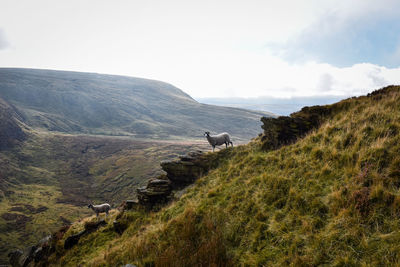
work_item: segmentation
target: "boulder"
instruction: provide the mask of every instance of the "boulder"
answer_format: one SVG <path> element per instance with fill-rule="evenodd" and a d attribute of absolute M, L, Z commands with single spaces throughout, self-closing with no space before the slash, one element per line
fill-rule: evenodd
<path fill-rule="evenodd" d="M 85 225 L 84 225 L 86 233 L 90 233 L 96 231 L 99 227 L 104 226 L 108 225 L 106 224 L 108 223 L 104 220 L 100 220 L 100 221 L 93 222 L 89 221 L 90 222 L 85 223 Z"/>
<path fill-rule="evenodd" d="M 135 208 L 139 203 L 138 204 L 138 200 L 126 200 L 124 204 L 123 205 L 123 210 L 131 210 Z"/>
<path fill-rule="evenodd" d="M 199 177 L 207 173 L 210 168 L 211 168 L 211 164 L 208 157 L 200 151 L 194 151 L 196 152 L 191 152 L 184 156 L 180 156 L 178 160 L 166 161 L 161 162 L 161 166 L 163 170 L 167 173 L 167 178 L 172 181 L 174 187 L 184 186 L 192 183 Z"/>
<path fill-rule="evenodd" d="M 139 204 L 146 206 L 151 206 L 158 203 L 162 203 L 168 201 L 169 198 L 171 194 L 171 181 L 164 179 L 151 179 L 146 186 L 138 188 L 137 191 L 138 198 Z"/>
<path fill-rule="evenodd" d="M 17 250 L 10 252 L 8 255 L 10 264 L 14 267 L 18 267 L 21 266 L 20 261 L 21 256 L 23 255 L 23 251 L 19 250 Z"/>
<path fill-rule="evenodd" d="M 80 238 L 85 234 L 86 234 L 86 230 L 84 230 L 78 233 L 79 234 L 72 235 L 68 237 L 67 238 L 64 243 L 64 249 L 69 249 L 76 245 L 79 241 Z"/>
<path fill-rule="evenodd" d="M 115 232 L 116 232 L 121 235 L 123 234 L 123 233 L 127 228 L 127 224 L 120 221 L 115 220 L 113 223 L 114 228 Z"/>
<path fill-rule="evenodd" d="M 14 251 L 8 254 L 11 266 L 28 266 L 32 261 L 33 259 L 36 263 L 37 262 L 48 256 L 50 253 L 50 245 L 52 238 L 53 237 L 51 235 L 47 236 L 41 240 L 35 245 L 26 247 L 23 251 L 19 250 Z"/>

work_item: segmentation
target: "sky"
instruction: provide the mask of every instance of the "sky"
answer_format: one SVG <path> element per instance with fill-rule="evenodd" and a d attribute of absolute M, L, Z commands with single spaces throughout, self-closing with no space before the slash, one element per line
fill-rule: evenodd
<path fill-rule="evenodd" d="M 19 67 L 93 72 L 156 79 L 173 84 L 195 98 L 214 97 L 255 97 L 344 96 L 361 95 L 390 84 L 400 84 L 400 1 L 396 0 L 231 0 L 196 1 L 186 0 L 133 0 L 127 1 L 111 0 L 0 0 L 0 67 Z"/>

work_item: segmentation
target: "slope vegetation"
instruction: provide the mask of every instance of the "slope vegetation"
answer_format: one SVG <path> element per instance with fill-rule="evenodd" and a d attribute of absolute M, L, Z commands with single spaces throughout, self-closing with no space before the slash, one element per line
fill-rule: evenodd
<path fill-rule="evenodd" d="M 21 121 L 23 120 L 16 110 L 0 97 L 0 151 L 10 148 L 21 141 L 25 140 L 26 135 L 21 127 L 23 127 L 23 123 Z"/>
<path fill-rule="evenodd" d="M 114 232 L 111 224 L 80 240 L 78 245 L 68 251 L 60 247 L 50 260 L 50 264 L 74 265 L 115 266 L 131 263 L 141 266 L 280 266 L 284 265 L 307 266 L 323 265 L 344 266 L 378 266 L 398 265 L 400 261 L 400 224 L 398 218 L 400 214 L 400 87 L 393 86 L 379 90 L 368 96 L 349 99 L 329 106 L 319 107 L 328 112 L 318 115 L 306 108 L 292 117 L 297 126 L 279 128 L 280 120 L 291 120 L 284 117 L 275 120 L 276 129 L 266 130 L 265 135 L 276 139 L 261 138 L 245 145 L 218 152 L 221 157 L 220 166 L 197 180 L 180 199 L 157 212 L 131 211 L 120 215 L 130 226 L 121 236 Z M 64 238 L 81 229 L 85 222 L 74 223 Z M 282 132 L 297 133 L 297 138 L 283 138 Z M 308 127 L 307 118 L 312 118 L 312 127 Z M 307 131 L 296 131 L 299 127 Z"/>
<path fill-rule="evenodd" d="M 8 69 L 0 68 L 0 96 L 17 108 L 24 117 L 27 124 L 33 128 L 59 132 L 100 134 L 105 135 L 126 135 L 138 137 L 159 138 L 199 137 L 206 129 L 215 132 L 228 131 L 234 136 L 248 139 L 258 134 L 260 125 L 259 118 L 269 113 L 201 104 L 196 101 L 179 89 L 169 84 L 158 81 L 129 77 L 88 73 L 26 69 Z"/>

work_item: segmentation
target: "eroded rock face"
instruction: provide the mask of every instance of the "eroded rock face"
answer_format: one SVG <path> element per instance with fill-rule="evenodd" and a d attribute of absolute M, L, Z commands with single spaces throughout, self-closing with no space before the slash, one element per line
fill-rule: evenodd
<path fill-rule="evenodd" d="M 264 131 L 262 138 L 263 145 L 262 146 L 264 150 L 269 150 L 276 149 L 282 146 L 295 142 L 297 139 L 302 137 L 312 130 L 318 127 L 332 111 L 332 107 L 327 105 L 328 106 L 320 106 L 304 107 L 301 111 L 294 113 L 289 116 L 282 116 L 275 118 L 263 117 L 261 120 L 263 123 L 262 127 Z"/>
<path fill-rule="evenodd" d="M 194 151 L 196 152 L 191 152 L 184 156 L 181 156 L 175 160 L 165 161 L 161 162 L 161 167 L 166 173 L 166 175 L 162 175 L 157 178 L 149 180 L 148 184 L 145 186 L 137 189 L 138 201 L 140 206 L 151 207 L 157 204 L 168 202 L 172 195 L 172 190 L 180 189 L 192 183 L 200 177 L 204 175 L 212 168 L 217 166 L 220 158 L 223 158 L 226 152 L 222 151 L 218 153 L 205 154 L 201 151 Z"/>
<path fill-rule="evenodd" d="M 161 179 L 155 178 L 157 179 L 151 179 L 146 186 L 138 188 L 137 191 L 138 198 L 139 204 L 146 206 L 151 206 L 155 204 L 166 202 L 171 194 L 171 181 L 167 179 Z"/>
<path fill-rule="evenodd" d="M 51 249 L 50 244 L 52 240 L 52 236 L 51 235 L 46 237 L 41 240 L 35 245 L 26 247 L 23 251 L 21 250 L 16 250 L 8 254 L 11 266 L 16 267 L 20 267 L 31 266 L 30 263 L 34 261 L 38 262 L 44 259 L 45 256 L 49 254 Z"/>
<path fill-rule="evenodd" d="M 78 233 L 79 234 L 72 235 L 67 238 L 64 243 L 64 249 L 69 249 L 76 245 L 79 241 L 80 238 L 85 234 L 86 234 L 86 230 L 84 230 Z"/>
<path fill-rule="evenodd" d="M 182 156 L 177 160 L 169 161 L 165 161 L 161 162 L 161 166 L 163 170 L 167 173 L 167 178 L 171 181 L 174 188 L 178 186 L 184 186 L 192 183 L 198 178 L 203 175 L 207 173 L 211 166 L 209 159 L 200 151 L 190 152 L 186 156 Z"/>

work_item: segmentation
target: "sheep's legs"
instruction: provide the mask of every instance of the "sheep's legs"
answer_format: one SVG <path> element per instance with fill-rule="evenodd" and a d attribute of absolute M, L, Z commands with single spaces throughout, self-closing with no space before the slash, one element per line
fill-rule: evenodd
<path fill-rule="evenodd" d="M 213 146 L 213 151 L 214 153 L 215 146 Z"/>

